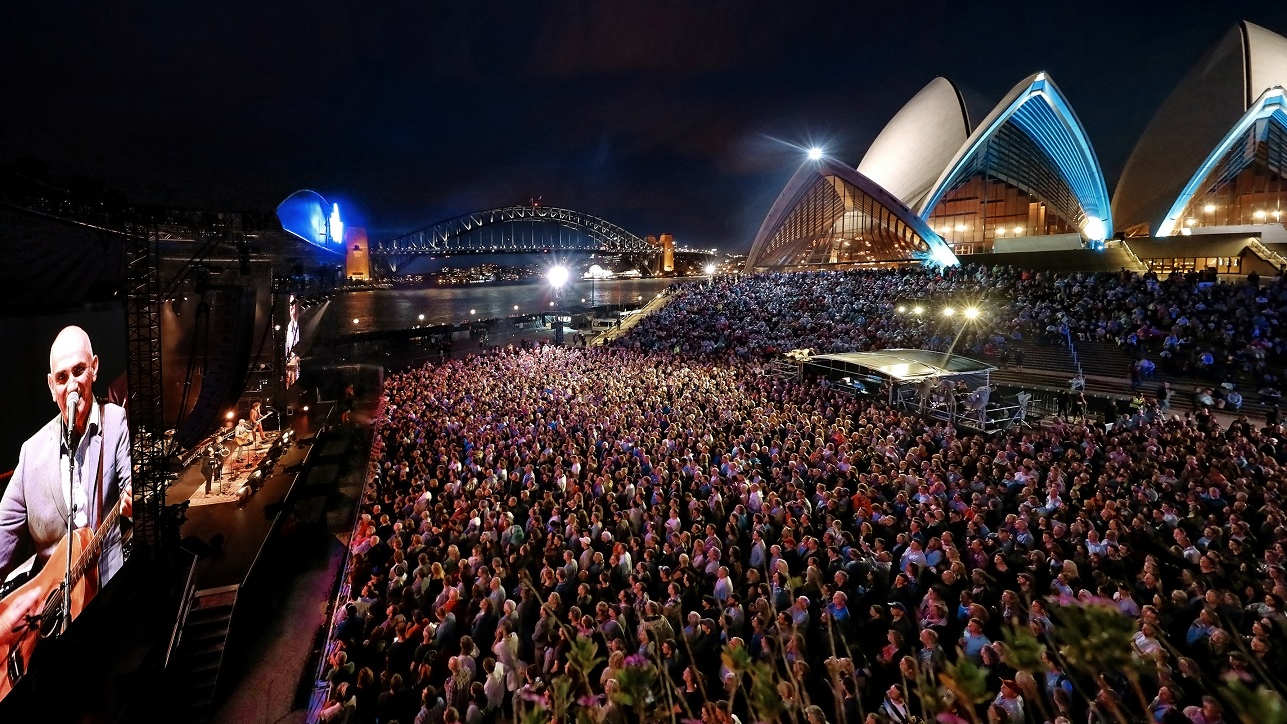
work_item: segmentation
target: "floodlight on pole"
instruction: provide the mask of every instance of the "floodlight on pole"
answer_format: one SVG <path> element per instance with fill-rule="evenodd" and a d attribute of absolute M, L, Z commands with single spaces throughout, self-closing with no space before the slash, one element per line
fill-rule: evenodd
<path fill-rule="evenodd" d="M 561 288 L 567 281 L 569 276 L 568 270 L 562 266 L 555 266 L 550 269 L 547 274 L 547 278 L 551 285 L 557 289 Z"/>

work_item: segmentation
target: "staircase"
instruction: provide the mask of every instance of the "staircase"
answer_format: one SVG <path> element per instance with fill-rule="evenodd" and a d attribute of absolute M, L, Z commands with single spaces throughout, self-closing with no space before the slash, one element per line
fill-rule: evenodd
<path fill-rule="evenodd" d="M 167 667 L 168 690 L 174 705 L 171 722 L 196 724 L 206 721 L 211 713 L 216 693 L 216 686 L 239 586 L 231 586 L 196 591 L 184 615 L 172 656 Z"/>
<path fill-rule="evenodd" d="M 1280 271 L 1287 271 L 1287 258 L 1265 246 L 1259 238 L 1251 238 L 1248 244 L 1248 248 L 1259 257 L 1273 266 Z"/>

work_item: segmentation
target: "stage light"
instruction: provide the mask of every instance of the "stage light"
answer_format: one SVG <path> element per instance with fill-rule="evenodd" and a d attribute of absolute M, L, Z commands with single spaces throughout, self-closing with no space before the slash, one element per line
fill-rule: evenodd
<path fill-rule="evenodd" d="M 903 305 L 899 305 L 897 308 L 897 312 L 901 314 L 901 313 L 905 313 L 906 309 L 907 308 Z"/>
<path fill-rule="evenodd" d="M 705 273 L 709 276 L 714 274 L 716 271 L 716 266 L 713 264 L 707 264 L 704 269 Z"/>
<path fill-rule="evenodd" d="M 553 301 L 549 303 L 550 308 L 555 306 L 555 303 Z"/>
<path fill-rule="evenodd" d="M 823 150 L 819 147 L 813 147 L 808 150 L 808 159 L 812 161 L 817 161 L 822 159 L 823 155 Z"/>
<path fill-rule="evenodd" d="M 281 326 L 279 325 L 274 325 L 274 331 L 279 331 L 281 330 Z"/>
<path fill-rule="evenodd" d="M 425 317 L 425 315 L 423 314 L 419 314 L 418 317 L 419 321 L 424 321 Z"/>
<path fill-rule="evenodd" d="M 1108 231 L 1106 224 L 1102 219 L 1094 216 L 1088 217 L 1083 225 L 1083 232 L 1090 241 L 1097 242 L 1101 242 L 1106 238 Z"/>
<path fill-rule="evenodd" d="M 1207 204 L 1203 206 L 1203 211 L 1206 213 L 1212 213 L 1216 210 L 1216 206 L 1213 204 Z"/>
<path fill-rule="evenodd" d="M 476 314 L 476 310 L 474 309 L 470 309 L 470 313 L 471 315 L 475 315 Z"/>
<path fill-rule="evenodd" d="M 953 307 L 948 306 L 943 309 L 942 312 L 943 315 L 949 317 L 953 316 L 956 313 Z"/>
<path fill-rule="evenodd" d="M 304 412 L 308 412 L 309 411 L 309 407 L 308 405 L 304 405 L 302 408 L 303 413 Z"/>
<path fill-rule="evenodd" d="M 355 325 L 359 324 L 359 320 L 358 318 L 354 318 L 351 322 Z"/>
<path fill-rule="evenodd" d="M 1253 215 L 1255 219 L 1264 219 L 1266 216 L 1266 212 L 1263 210 L 1256 210 Z"/>
<path fill-rule="evenodd" d="M 233 410 L 229 410 L 226 414 L 225 418 L 228 420 L 233 420 L 235 417 L 235 411 Z"/>
<path fill-rule="evenodd" d="M 561 288 L 567 282 L 569 274 L 567 269 L 562 266 L 555 266 L 550 269 L 547 274 L 547 279 L 556 289 Z"/>
<path fill-rule="evenodd" d="M 519 307 L 518 305 L 514 305 L 513 308 L 514 311 L 518 311 Z"/>
<path fill-rule="evenodd" d="M 956 232 L 962 232 L 966 231 L 966 225 L 962 224 L 956 224 L 954 228 Z"/>
<path fill-rule="evenodd" d="M 923 314 L 924 310 L 923 306 L 916 305 L 918 306 L 913 307 L 912 311 L 914 315 L 919 315 Z"/>
<path fill-rule="evenodd" d="M 979 318 L 980 312 L 977 308 L 973 307 L 969 307 L 964 310 L 965 316 L 969 319 L 974 319 Z"/>
<path fill-rule="evenodd" d="M 581 303 L 585 303 L 586 301 L 586 299 L 585 298 L 581 298 L 580 301 Z"/>
<path fill-rule="evenodd" d="M 1195 226 L 1196 224 L 1196 220 L 1192 218 L 1187 218 L 1185 221 L 1185 225 L 1191 227 Z"/>

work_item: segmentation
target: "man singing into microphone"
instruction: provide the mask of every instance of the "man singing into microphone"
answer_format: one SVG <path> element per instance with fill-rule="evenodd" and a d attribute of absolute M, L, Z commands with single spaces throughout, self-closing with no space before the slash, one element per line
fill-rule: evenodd
<path fill-rule="evenodd" d="M 122 521 L 132 516 L 132 503 L 130 438 L 124 408 L 95 401 L 92 387 L 99 370 L 99 358 L 93 354 L 90 340 L 83 328 L 68 326 L 57 335 L 50 352 L 49 390 L 61 413 L 23 444 L 17 466 L 0 502 L 0 581 L 35 550 L 37 571 L 44 565 L 64 565 L 48 560 L 58 543 L 67 535 L 67 517 L 70 510 L 73 526 L 94 529 L 119 504 Z M 123 564 L 120 524 L 106 534 L 98 563 L 99 585 L 105 584 Z M 74 472 L 68 463 L 74 459 Z"/>

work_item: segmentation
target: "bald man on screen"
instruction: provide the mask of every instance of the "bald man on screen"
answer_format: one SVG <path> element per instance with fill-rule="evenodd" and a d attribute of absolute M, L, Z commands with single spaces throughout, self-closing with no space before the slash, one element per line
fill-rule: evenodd
<path fill-rule="evenodd" d="M 35 571 L 46 564 L 56 545 L 66 536 L 69 511 L 75 528 L 89 527 L 93 531 L 115 506 L 120 506 L 122 523 L 132 516 L 132 469 L 129 432 L 124 408 L 97 402 L 92 389 L 100 365 L 85 330 L 71 325 L 60 332 L 51 346 L 48 388 L 60 412 L 22 445 L 18 465 L 0 501 L 0 581 L 33 552 L 37 557 Z M 105 584 L 124 562 L 121 546 L 122 526 L 118 525 L 107 532 L 98 564 L 99 584 Z M 80 400 L 71 426 L 69 447 L 67 417 L 70 397 L 74 393 Z M 76 472 L 70 470 L 69 461 L 74 456 Z"/>

